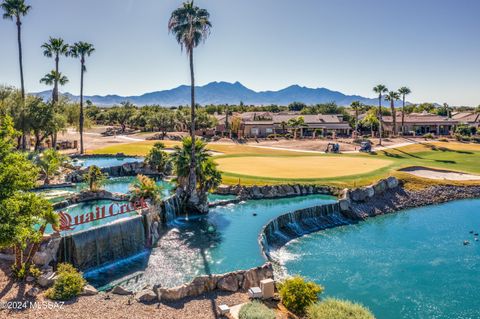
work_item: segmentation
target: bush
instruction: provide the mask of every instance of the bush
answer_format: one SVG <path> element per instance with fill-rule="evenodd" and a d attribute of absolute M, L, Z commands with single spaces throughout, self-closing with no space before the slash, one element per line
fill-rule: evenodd
<path fill-rule="evenodd" d="M 476 143 L 480 143 L 480 136 L 474 136 L 476 137 L 472 137 L 471 140 Z"/>
<path fill-rule="evenodd" d="M 277 137 L 277 135 L 273 134 L 269 134 L 267 137 L 267 139 L 276 139 Z"/>
<path fill-rule="evenodd" d="M 287 139 L 289 139 L 293 138 L 293 135 L 289 133 L 287 133 L 287 135 L 286 133 L 284 137 Z"/>
<path fill-rule="evenodd" d="M 168 163 L 168 154 L 164 151 L 165 147 L 165 143 L 157 142 L 149 152 L 146 157 L 145 160 L 146 163 L 153 168 L 154 168 L 159 172 L 163 172 L 166 170 Z"/>
<path fill-rule="evenodd" d="M 260 302 L 256 301 L 253 301 L 253 302 L 246 304 L 242 306 L 239 312 L 239 319 L 275 319 L 275 312 Z"/>
<path fill-rule="evenodd" d="M 448 142 L 450 141 L 446 138 L 441 138 L 437 141 L 444 142 Z"/>
<path fill-rule="evenodd" d="M 296 276 L 298 277 L 289 278 L 284 282 L 280 284 L 279 291 L 282 302 L 285 307 L 291 311 L 295 313 L 300 315 L 304 314 L 307 307 L 313 304 L 318 301 L 318 295 L 324 290 L 323 287 L 313 282 L 306 282 L 303 278 Z"/>
<path fill-rule="evenodd" d="M 64 263 L 59 265 L 57 271 L 57 278 L 52 288 L 48 289 L 46 293 L 47 297 L 54 300 L 69 300 L 79 295 L 86 283 L 86 282 L 82 276 L 73 266 L 69 264 Z"/>
<path fill-rule="evenodd" d="M 434 135 L 431 133 L 426 133 L 428 134 L 424 134 L 423 137 L 424 138 L 427 140 L 428 139 L 434 139 Z"/>
<path fill-rule="evenodd" d="M 307 318 L 312 319 L 375 319 L 374 315 L 366 308 L 362 305 L 353 303 L 349 301 L 345 301 L 332 298 L 329 298 L 322 302 L 313 304 L 308 307 L 307 312 Z"/>

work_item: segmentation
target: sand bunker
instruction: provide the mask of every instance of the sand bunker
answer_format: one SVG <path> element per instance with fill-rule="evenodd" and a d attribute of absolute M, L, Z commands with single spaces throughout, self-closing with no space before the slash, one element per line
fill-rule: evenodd
<path fill-rule="evenodd" d="M 458 172 L 453 171 L 433 169 L 424 167 L 409 167 L 399 170 L 419 177 L 432 179 L 439 180 L 464 181 L 475 180 L 480 180 L 480 175 L 475 175 Z"/>

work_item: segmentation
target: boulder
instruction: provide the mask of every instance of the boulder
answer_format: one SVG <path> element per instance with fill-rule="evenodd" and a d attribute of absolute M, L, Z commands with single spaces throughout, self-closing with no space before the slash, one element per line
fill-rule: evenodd
<path fill-rule="evenodd" d="M 143 290 L 137 293 L 135 297 L 136 300 L 143 303 L 150 303 L 158 300 L 157 293 L 151 289 L 143 289 Z"/>
<path fill-rule="evenodd" d="M 358 188 L 351 191 L 350 192 L 350 197 L 352 201 L 359 202 L 363 202 L 368 196 L 368 194 L 365 188 Z"/>
<path fill-rule="evenodd" d="M 384 180 L 380 180 L 377 184 L 373 185 L 374 191 L 375 191 L 375 195 L 380 195 L 384 193 L 387 189 L 388 186 L 386 181 Z"/>
<path fill-rule="evenodd" d="M 220 290 L 228 291 L 230 292 L 234 292 L 238 291 L 239 287 L 239 283 L 238 278 L 235 273 L 229 273 L 227 274 L 226 274 L 218 280 L 217 287 Z"/>
<path fill-rule="evenodd" d="M 386 181 L 387 183 L 388 188 L 391 189 L 398 187 L 399 183 L 398 179 L 392 176 L 390 177 L 388 177 Z"/>
<path fill-rule="evenodd" d="M 339 201 L 339 205 L 342 212 L 349 211 L 350 209 L 350 200 L 348 199 L 340 199 Z"/>
<path fill-rule="evenodd" d="M 52 286 L 54 282 L 56 275 L 56 273 L 52 271 L 47 271 L 49 272 L 44 273 L 38 277 L 37 281 L 40 286 L 44 288 L 46 288 Z"/>
<path fill-rule="evenodd" d="M 32 276 L 27 276 L 25 280 L 26 280 L 27 283 L 31 283 L 35 281 L 35 278 Z"/>
<path fill-rule="evenodd" d="M 111 292 L 114 294 L 121 295 L 131 295 L 132 293 L 132 292 L 120 286 L 115 286 L 112 290 Z"/>
<path fill-rule="evenodd" d="M 182 299 L 186 297 L 187 295 L 187 287 L 185 284 L 183 285 L 172 288 L 158 288 L 157 291 L 158 299 L 161 300 L 174 301 Z"/>
<path fill-rule="evenodd" d="M 90 285 L 87 285 L 83 287 L 81 295 L 86 296 L 92 296 L 98 294 L 98 293 L 97 289 Z"/>
<path fill-rule="evenodd" d="M 374 186 L 367 186 L 366 188 L 365 186 L 365 190 L 367 194 L 368 199 L 369 198 L 371 198 L 375 195 L 375 191 L 373 187 Z"/>
<path fill-rule="evenodd" d="M 26 296 L 33 298 L 35 298 L 38 294 L 40 291 L 40 289 L 36 287 L 33 287 L 26 292 Z"/>

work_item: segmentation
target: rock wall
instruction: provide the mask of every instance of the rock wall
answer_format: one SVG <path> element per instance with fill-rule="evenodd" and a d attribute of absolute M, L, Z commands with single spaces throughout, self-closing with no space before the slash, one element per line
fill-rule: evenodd
<path fill-rule="evenodd" d="M 53 208 L 57 210 L 57 209 L 61 209 L 77 203 L 98 200 L 126 201 L 128 201 L 130 197 L 126 194 L 114 193 L 109 192 L 105 190 L 100 190 L 95 192 L 87 191 L 83 191 L 72 196 L 67 198 L 63 201 L 53 204 Z"/>
<path fill-rule="evenodd" d="M 288 185 L 258 186 L 243 186 L 239 185 L 227 186 L 220 186 L 216 191 L 217 194 L 224 195 L 235 195 L 243 200 L 250 199 L 265 199 L 289 197 L 316 194 L 334 195 L 339 191 L 336 189 L 331 187 L 312 185 L 294 184 Z"/>
<path fill-rule="evenodd" d="M 139 174 L 150 176 L 156 176 L 163 177 L 163 174 L 159 172 L 147 165 L 143 162 L 134 162 L 130 163 L 126 163 L 120 166 L 117 166 L 102 168 L 101 171 L 111 177 L 135 176 Z M 65 181 L 73 183 L 79 183 L 84 181 L 84 175 L 88 172 L 88 167 L 83 169 L 77 170 L 70 173 L 65 177 Z"/>
<path fill-rule="evenodd" d="M 271 263 L 267 263 L 262 266 L 253 268 L 246 270 L 242 270 L 221 274 L 206 275 L 197 277 L 190 282 L 174 288 L 165 288 L 157 287 L 155 290 L 159 300 L 176 301 L 188 297 L 196 297 L 208 292 L 217 290 L 222 291 L 235 292 L 241 290 L 246 290 L 252 287 L 259 286 L 261 280 L 271 278 L 273 278 L 273 268 Z"/>

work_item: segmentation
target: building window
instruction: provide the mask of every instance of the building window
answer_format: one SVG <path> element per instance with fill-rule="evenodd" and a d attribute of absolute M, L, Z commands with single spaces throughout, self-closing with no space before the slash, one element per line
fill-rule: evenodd
<path fill-rule="evenodd" d="M 252 128 L 251 131 L 252 135 L 258 135 L 259 131 L 259 129 L 257 128 Z"/>
<path fill-rule="evenodd" d="M 266 128 L 266 133 L 269 134 L 273 133 L 273 129 L 271 128 Z"/>

